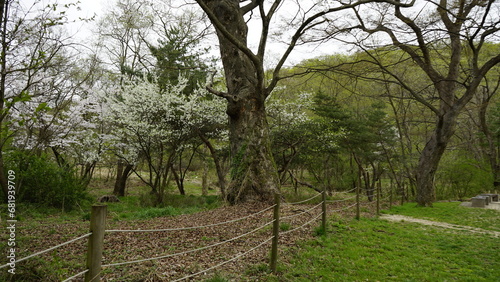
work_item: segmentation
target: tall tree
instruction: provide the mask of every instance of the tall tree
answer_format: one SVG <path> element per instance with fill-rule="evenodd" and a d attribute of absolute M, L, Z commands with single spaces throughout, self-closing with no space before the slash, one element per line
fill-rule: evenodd
<path fill-rule="evenodd" d="M 434 177 L 441 158 L 455 131 L 456 123 L 460 113 L 476 94 L 478 88 L 488 72 L 496 65 L 500 64 L 500 52 L 490 53 L 486 51 L 485 44 L 499 35 L 500 28 L 499 3 L 493 0 L 483 1 L 472 1 L 462 0 L 454 1 L 443 0 L 419 2 L 414 0 L 409 7 L 396 5 L 392 7 L 380 4 L 373 5 L 370 15 L 364 11 L 353 9 L 353 18 L 358 19 L 354 27 L 336 27 L 335 32 L 347 30 L 358 38 L 354 44 L 366 50 L 374 63 L 390 76 L 393 82 L 402 86 L 412 98 L 426 106 L 436 117 L 434 129 L 421 153 L 416 171 L 417 193 L 417 203 L 422 206 L 431 206 L 435 198 Z M 391 41 L 392 45 L 402 50 L 426 75 L 429 82 L 416 87 L 393 71 L 394 63 L 388 64 L 379 56 L 382 52 L 373 52 L 374 43 L 383 41 L 378 34 L 383 34 Z M 363 31 L 362 35 L 354 31 Z"/>
<path fill-rule="evenodd" d="M 344 4 L 314 1 L 305 3 L 277 0 L 272 1 L 254 0 L 250 1 L 230 0 L 196 0 L 197 4 L 203 9 L 216 30 L 226 82 L 227 92 L 211 90 L 211 92 L 227 99 L 227 113 L 229 117 L 229 127 L 232 158 L 231 169 L 231 182 L 228 187 L 227 199 L 231 204 L 249 200 L 272 201 L 274 193 L 280 190 L 279 178 L 270 147 L 270 137 L 265 104 L 266 100 L 281 78 L 280 71 L 291 53 L 298 44 L 326 41 L 330 35 L 317 31 L 326 27 L 333 20 L 332 13 L 356 7 L 371 0 L 363 0 Z M 265 78 L 264 60 L 272 32 L 283 33 L 283 30 L 291 31 L 291 35 L 278 62 L 271 70 L 272 78 Z M 289 6 L 295 8 L 296 14 L 285 28 L 274 20 L 280 7 Z M 250 26 L 261 30 L 256 52 L 252 51 L 247 40 Z M 258 15 L 259 21 L 255 23 L 254 14 Z M 390 1 L 397 5 L 404 5 L 396 1 Z"/>
<path fill-rule="evenodd" d="M 271 90 L 264 86 L 264 78 L 263 59 L 267 30 L 263 30 L 263 43 L 258 54 L 254 54 L 247 46 L 247 37 L 248 27 L 244 18 L 245 14 L 260 6 L 264 12 L 263 4 L 252 3 L 247 6 L 240 7 L 240 1 L 197 1 L 208 16 L 216 29 L 220 45 L 220 50 L 226 78 L 227 92 L 213 92 L 227 99 L 228 103 L 227 110 L 230 120 L 230 137 L 232 158 L 231 171 L 231 182 L 227 188 L 227 200 L 232 203 L 254 199 L 268 201 L 272 199 L 274 192 L 279 192 L 279 179 L 272 155 L 269 136 L 269 130 L 265 108 L 265 101 Z M 264 14 L 263 21 L 269 21 L 279 5 L 274 4 L 267 15 Z"/>
<path fill-rule="evenodd" d="M 141 79 L 144 74 L 149 72 L 153 67 L 152 56 L 150 56 L 146 40 L 151 32 L 153 25 L 153 14 L 150 6 L 148 2 L 140 2 L 129 0 L 118 0 L 113 8 L 108 11 L 100 21 L 98 25 L 99 46 L 102 51 L 101 54 L 109 57 L 101 60 L 110 63 L 111 67 L 109 71 L 116 74 L 120 74 L 119 87 L 123 88 L 125 84 L 131 81 Z M 113 193 L 122 197 L 125 191 L 127 180 L 134 167 L 133 163 L 127 163 L 123 158 L 118 157 L 116 174 L 114 189 Z M 125 148 L 117 148 L 117 155 L 120 156 L 128 153 L 121 151 Z M 120 97 L 120 93 L 114 93 Z M 122 141 L 126 143 L 127 139 Z"/>
<path fill-rule="evenodd" d="M 209 48 L 202 50 L 198 50 L 201 40 L 207 36 L 208 31 L 204 22 L 199 13 L 191 11 L 184 11 L 179 15 L 169 15 L 169 20 L 165 19 L 166 15 L 156 11 L 161 21 L 161 29 L 157 32 L 159 37 L 157 44 L 148 44 L 152 55 L 156 60 L 156 74 L 158 82 L 162 89 L 171 84 L 177 84 L 180 76 L 188 78 L 188 84 L 184 90 L 184 94 L 188 95 L 195 91 L 199 84 L 204 82 L 207 76 L 208 67 L 202 55 L 207 53 Z"/>
<path fill-rule="evenodd" d="M 9 150 L 16 132 L 14 130 L 14 122 L 23 122 L 23 120 L 15 120 L 12 116 L 13 112 L 26 116 L 33 120 L 36 112 L 46 109 L 47 103 L 47 98 L 55 103 L 51 97 L 58 96 L 63 93 L 54 93 L 47 89 L 54 90 L 56 85 L 63 81 L 59 75 L 64 67 L 62 63 L 66 54 L 64 54 L 69 44 L 69 38 L 63 36 L 59 28 L 67 22 L 65 15 L 66 11 L 62 9 L 56 4 L 40 7 L 37 0 L 28 10 L 17 0 L 0 1 L 1 8 L 0 25 L 0 147 L 0 183 L 6 201 L 8 188 L 4 163 L 4 153 Z M 31 101 L 31 105 L 37 102 L 33 112 L 21 112 L 17 110 L 19 105 Z M 65 9 L 74 5 L 65 5 Z"/>

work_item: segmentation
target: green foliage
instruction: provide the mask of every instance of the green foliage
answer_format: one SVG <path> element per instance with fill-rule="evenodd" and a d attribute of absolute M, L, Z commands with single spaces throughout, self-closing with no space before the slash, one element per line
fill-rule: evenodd
<path fill-rule="evenodd" d="M 206 282 L 227 282 L 231 281 L 231 280 L 225 277 L 221 274 L 220 273 L 216 273 L 214 276 L 208 279 L 204 280 Z"/>
<path fill-rule="evenodd" d="M 456 199 L 460 200 L 477 195 L 477 194 L 486 192 L 490 189 L 493 182 L 492 175 L 489 170 L 482 169 L 487 165 L 479 163 L 478 161 L 456 153 L 451 153 L 444 156 L 441 162 L 436 178 L 436 182 L 439 186 L 436 190 L 436 198 L 439 200 Z"/>
<path fill-rule="evenodd" d="M 138 197 L 122 197 L 120 203 L 108 203 L 108 208 L 111 214 L 116 214 L 115 220 L 132 219 L 144 219 L 160 217 L 173 216 L 184 214 L 196 213 L 204 210 L 216 208 L 221 204 L 218 196 L 166 195 L 161 205 L 156 205 L 156 196 L 149 194 L 143 194 Z"/>
<path fill-rule="evenodd" d="M 165 28 L 164 39 L 158 39 L 159 46 L 148 45 L 151 53 L 157 59 L 156 68 L 156 73 L 161 90 L 166 90 L 168 85 L 179 84 L 179 77 L 186 77 L 188 81 L 187 85 L 183 92 L 187 95 L 191 94 L 206 77 L 206 69 L 208 68 L 201 58 L 202 52 L 195 49 L 198 44 L 200 39 L 194 33 L 191 25 L 195 25 L 190 20 L 188 15 L 187 19 L 180 19 L 176 24 Z"/>
<path fill-rule="evenodd" d="M 329 188 L 334 182 L 337 188 L 346 189 L 351 187 L 357 176 L 357 166 L 370 167 L 373 174 L 372 179 L 376 179 L 381 172 L 384 165 L 388 158 L 392 157 L 388 148 L 393 147 L 396 139 L 392 124 L 385 110 L 384 102 L 377 102 L 358 110 L 341 105 L 334 96 L 327 95 L 320 91 L 315 95 L 313 110 L 317 116 L 315 120 L 321 127 L 321 132 L 331 136 L 335 135 L 336 147 L 334 151 L 320 146 L 314 161 L 309 162 L 308 169 L 318 179 L 318 175 L 325 175 L 321 178 Z M 357 164 L 355 169 L 352 160 L 353 155 L 356 160 Z M 319 144 L 328 144 L 323 139 Z"/>
<path fill-rule="evenodd" d="M 182 214 L 182 211 L 170 206 L 168 206 L 164 208 L 152 208 L 142 209 L 134 215 L 135 220 L 136 219 L 144 219 L 160 217 L 174 216 L 177 215 Z"/>
<path fill-rule="evenodd" d="M 374 103 L 369 107 L 357 113 L 349 109 L 342 107 L 336 100 L 336 98 L 326 95 L 319 91 L 315 97 L 315 102 L 314 111 L 332 131 L 344 133 L 339 144 L 340 146 L 365 157 L 371 159 L 377 158 L 378 153 L 382 151 L 381 144 L 385 144 L 387 146 L 391 146 L 394 142 L 395 134 L 384 110 L 385 106 L 383 102 L 378 102 Z"/>
<path fill-rule="evenodd" d="M 317 236 L 323 236 L 327 234 L 327 230 L 326 230 L 321 226 L 319 226 L 314 228 L 314 235 Z"/>
<path fill-rule="evenodd" d="M 183 208 L 196 206 L 202 208 L 214 208 L 220 206 L 220 200 L 219 196 L 215 195 L 210 196 L 178 195 L 167 195 L 163 202 L 166 205 L 171 205 L 177 207 L 181 207 Z"/>
<path fill-rule="evenodd" d="M 242 174 L 246 172 L 247 167 L 248 167 L 246 163 L 244 163 L 246 152 L 247 154 L 247 145 L 246 143 L 242 145 L 240 149 L 237 153 L 232 159 L 231 171 L 230 172 L 231 179 L 239 178 Z"/>
<path fill-rule="evenodd" d="M 6 157 L 7 167 L 16 172 L 17 196 L 18 203 L 31 203 L 40 205 L 46 207 L 52 207 L 68 211 L 74 209 L 78 204 L 89 200 L 85 184 L 77 177 L 75 172 L 71 168 L 59 166 L 45 154 L 38 156 L 20 152 L 13 152 Z"/>
<path fill-rule="evenodd" d="M 251 265 L 249 266 L 245 272 L 245 275 L 249 276 L 249 277 L 262 275 L 263 274 L 269 274 L 271 271 L 268 263 L 259 263 L 261 264 Z"/>
<path fill-rule="evenodd" d="M 331 121 L 333 126 L 338 130 L 344 125 L 348 125 L 349 123 L 350 114 L 338 103 L 336 98 L 325 94 L 321 91 L 318 91 L 314 97 L 314 106 L 313 110 L 318 116 Z"/>
<path fill-rule="evenodd" d="M 495 137 L 497 142 L 500 141 L 500 102 L 497 102 L 495 105 L 490 107 L 489 112 L 487 117 L 487 121 L 490 127 L 490 130 Z"/>
<path fill-rule="evenodd" d="M 283 223 L 280 223 L 279 227 L 280 231 L 287 231 L 291 229 L 291 224 L 286 222 L 281 222 Z"/>

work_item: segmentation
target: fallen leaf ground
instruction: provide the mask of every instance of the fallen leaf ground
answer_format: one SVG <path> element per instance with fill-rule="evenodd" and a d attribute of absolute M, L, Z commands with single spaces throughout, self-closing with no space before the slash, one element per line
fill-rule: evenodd
<path fill-rule="evenodd" d="M 136 220 L 118 221 L 108 220 L 106 230 L 134 230 L 169 229 L 210 225 L 245 217 L 267 209 L 257 215 L 251 216 L 243 220 L 220 225 L 188 230 L 155 232 L 109 232 L 105 234 L 103 261 L 104 265 L 151 258 L 189 251 L 220 243 L 247 233 L 252 233 L 215 247 L 166 258 L 118 266 L 103 267 L 102 277 L 103 281 L 170 281 L 201 272 L 201 273 L 187 280 L 198 281 L 207 279 L 217 273 L 224 277 L 241 281 L 259 281 L 259 272 L 247 271 L 253 267 L 265 270 L 268 263 L 271 246 L 270 241 L 251 252 L 246 252 L 272 237 L 272 225 L 273 209 L 263 204 L 255 203 L 235 206 L 226 206 L 193 214 L 144 220 Z M 18 258 L 24 257 L 88 233 L 89 221 L 63 223 L 59 220 L 47 218 L 46 222 L 29 225 L 18 222 Z M 73 275 L 85 270 L 85 257 L 88 239 L 84 239 L 17 264 L 18 272 L 29 273 L 24 276 L 27 281 L 40 278 L 47 273 L 47 266 L 61 269 L 61 275 Z M 321 214 L 321 208 L 313 205 L 281 205 L 282 228 L 279 243 L 279 253 L 283 258 L 300 241 L 312 238 L 314 231 L 319 225 L 321 217 L 302 228 L 297 228 Z M 347 201 L 327 204 L 330 216 L 334 210 L 337 215 L 353 216 L 355 209 L 336 211 L 353 204 Z M 203 271 L 245 253 L 241 258 L 222 265 L 210 271 Z M 365 216 L 372 214 L 372 207 L 364 207 Z M 84 281 L 82 276 L 72 281 Z M 60 280 L 45 277 L 45 281 Z"/>

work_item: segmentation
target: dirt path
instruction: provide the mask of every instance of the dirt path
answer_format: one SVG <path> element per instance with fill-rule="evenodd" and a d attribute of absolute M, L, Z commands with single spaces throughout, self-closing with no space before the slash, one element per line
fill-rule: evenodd
<path fill-rule="evenodd" d="M 491 235 L 497 238 L 500 238 L 500 232 L 467 226 L 453 224 L 442 222 L 433 221 L 406 216 L 400 215 L 392 215 L 384 214 L 379 218 L 383 219 L 396 222 L 402 222 L 400 221 L 418 223 L 425 225 L 442 227 L 443 228 L 458 230 L 467 231 L 473 233 L 477 233 Z"/>

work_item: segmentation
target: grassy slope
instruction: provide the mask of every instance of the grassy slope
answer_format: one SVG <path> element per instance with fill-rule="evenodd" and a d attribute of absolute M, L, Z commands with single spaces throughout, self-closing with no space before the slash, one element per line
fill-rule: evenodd
<path fill-rule="evenodd" d="M 330 226 L 330 232 L 316 240 L 304 243 L 293 252 L 283 252 L 278 276 L 268 275 L 264 279 L 271 281 L 500 281 L 499 271 L 500 267 L 499 239 L 490 236 L 474 234 L 415 224 L 396 222 L 389 222 L 377 219 L 345 220 L 336 219 Z M 477 227 L 498 228 L 500 213 L 496 211 L 458 207 L 458 203 L 437 203 L 434 208 L 418 208 L 413 204 L 408 204 L 402 207 L 396 207 L 391 210 L 399 214 Z M 248 275 L 259 275 L 255 272 Z"/>
<path fill-rule="evenodd" d="M 454 224 L 464 225 L 481 228 L 489 230 L 500 231 L 500 211 L 496 210 L 473 208 L 460 206 L 460 202 L 439 202 L 434 204 L 434 208 L 426 208 L 418 207 L 413 203 L 408 203 L 402 206 L 394 206 L 391 210 L 386 212 L 393 214 L 398 214 L 420 218 Z"/>

